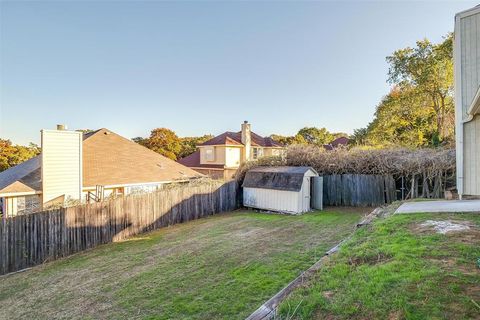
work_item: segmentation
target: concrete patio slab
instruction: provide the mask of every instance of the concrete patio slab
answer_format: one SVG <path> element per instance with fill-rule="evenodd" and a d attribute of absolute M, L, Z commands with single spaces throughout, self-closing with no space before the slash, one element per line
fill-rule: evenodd
<path fill-rule="evenodd" d="M 441 212 L 480 212 L 480 200 L 441 200 L 437 201 L 430 201 L 408 202 L 401 205 L 394 213 L 418 213 Z"/>

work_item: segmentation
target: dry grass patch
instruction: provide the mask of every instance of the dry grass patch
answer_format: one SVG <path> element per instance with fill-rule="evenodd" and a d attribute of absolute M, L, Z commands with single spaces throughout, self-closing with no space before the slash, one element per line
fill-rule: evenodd
<path fill-rule="evenodd" d="M 192 319 L 242 319 L 304 270 L 311 266 L 324 252 L 352 232 L 354 226 L 368 209 L 353 210 L 331 209 L 323 212 L 311 213 L 300 216 L 273 215 L 248 212 L 238 212 L 222 214 L 166 228 L 121 242 L 107 245 L 57 261 L 51 262 L 21 273 L 0 277 L 0 302 L 2 306 L 1 319 Z"/>

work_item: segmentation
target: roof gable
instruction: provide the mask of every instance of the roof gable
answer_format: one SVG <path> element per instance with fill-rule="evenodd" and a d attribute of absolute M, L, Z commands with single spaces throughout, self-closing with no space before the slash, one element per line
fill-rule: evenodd
<path fill-rule="evenodd" d="M 237 145 L 242 146 L 244 145 L 241 140 L 241 132 L 229 132 L 227 131 L 199 145 L 199 146 L 222 145 Z M 261 147 L 282 147 L 281 145 L 269 137 L 263 137 L 251 131 L 251 145 Z"/>
<path fill-rule="evenodd" d="M 41 191 L 41 174 L 40 172 L 41 156 L 37 156 L 26 161 L 8 169 L 0 173 L 0 193 L 23 192 L 19 189 L 24 189 L 25 192 L 37 191 Z M 24 187 L 20 188 L 20 185 L 24 185 Z M 11 191 L 13 190 L 19 190 L 17 191 Z"/>

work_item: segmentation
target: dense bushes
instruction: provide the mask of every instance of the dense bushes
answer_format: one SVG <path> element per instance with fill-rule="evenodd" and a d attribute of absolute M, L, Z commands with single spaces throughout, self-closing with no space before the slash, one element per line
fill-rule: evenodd
<path fill-rule="evenodd" d="M 326 152 L 323 148 L 303 145 L 295 145 L 288 148 L 284 156 L 280 157 L 265 158 L 258 161 L 245 164 L 237 173 L 237 179 L 242 180 L 245 173 L 249 168 L 256 166 L 284 165 L 293 166 L 311 166 L 321 175 L 344 174 L 390 174 L 397 180 L 399 190 L 403 189 L 401 198 L 424 197 L 429 198 L 442 196 L 445 189 L 454 184 L 455 162 L 455 149 L 376 149 L 372 150 L 358 149 L 347 149 L 341 148 Z"/>

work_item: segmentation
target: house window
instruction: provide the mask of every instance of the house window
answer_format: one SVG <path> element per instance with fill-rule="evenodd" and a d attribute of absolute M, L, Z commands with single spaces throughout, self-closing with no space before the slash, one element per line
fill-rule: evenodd
<path fill-rule="evenodd" d="M 206 149 L 205 150 L 205 157 L 206 161 L 214 161 L 214 149 L 212 148 L 208 148 Z"/>
<path fill-rule="evenodd" d="M 253 148 L 253 159 L 257 159 L 263 156 L 263 149 L 261 148 Z"/>

